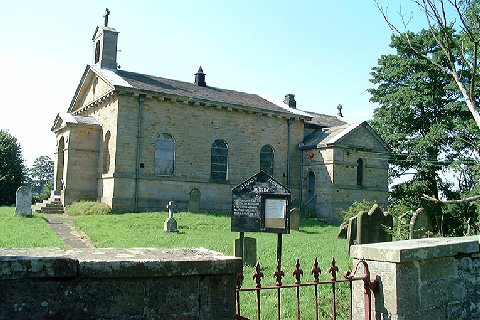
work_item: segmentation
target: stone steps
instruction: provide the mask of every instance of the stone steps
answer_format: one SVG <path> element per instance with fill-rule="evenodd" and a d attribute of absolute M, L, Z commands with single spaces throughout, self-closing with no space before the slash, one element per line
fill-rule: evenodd
<path fill-rule="evenodd" d="M 64 208 L 59 196 L 53 196 L 46 200 L 41 203 L 38 203 L 32 206 L 32 211 L 39 213 L 56 214 L 63 214 L 64 212 Z"/>

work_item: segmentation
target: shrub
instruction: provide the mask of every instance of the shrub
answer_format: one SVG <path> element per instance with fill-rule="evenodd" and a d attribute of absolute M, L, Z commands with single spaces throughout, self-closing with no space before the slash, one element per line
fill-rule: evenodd
<path fill-rule="evenodd" d="M 340 226 L 340 228 L 344 228 L 348 227 L 348 220 L 353 217 L 358 215 L 358 213 L 364 211 L 368 212 L 375 204 L 375 202 L 364 200 L 360 201 L 356 201 L 346 210 L 342 211 L 343 216 L 343 220 Z"/>
<path fill-rule="evenodd" d="M 82 200 L 83 201 L 77 201 L 73 203 L 66 207 L 66 214 L 74 216 L 79 215 L 108 215 L 112 213 L 111 208 L 106 204 L 98 202 Z"/>

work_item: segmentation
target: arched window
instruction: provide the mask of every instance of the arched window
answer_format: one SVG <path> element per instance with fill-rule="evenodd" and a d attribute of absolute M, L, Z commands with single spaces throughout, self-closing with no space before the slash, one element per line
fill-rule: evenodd
<path fill-rule="evenodd" d="M 269 145 L 265 145 L 261 148 L 260 153 L 260 170 L 264 170 L 263 171 L 271 176 L 273 176 L 274 166 L 274 150 L 272 146 Z"/>
<path fill-rule="evenodd" d="M 211 148 L 211 174 L 210 179 L 214 181 L 226 181 L 228 173 L 228 148 L 226 143 L 222 140 L 215 140 Z"/>
<path fill-rule="evenodd" d="M 172 136 L 166 133 L 162 133 L 156 141 L 155 144 L 155 175 L 169 176 L 173 175 L 174 170 L 175 150 L 175 142 Z"/>
<path fill-rule="evenodd" d="M 363 185 L 363 181 L 364 163 L 363 161 L 360 157 L 357 161 L 357 185 Z"/>
<path fill-rule="evenodd" d="M 307 177 L 307 201 L 311 201 L 315 196 L 315 175 L 313 171 L 309 171 Z"/>
<path fill-rule="evenodd" d="M 111 135 L 110 131 L 107 131 L 105 135 L 103 149 L 103 168 L 102 173 L 108 173 L 110 169 L 110 156 L 109 147 Z"/>
<path fill-rule="evenodd" d="M 98 63 L 100 60 L 100 40 L 97 40 L 95 47 L 95 63 Z"/>

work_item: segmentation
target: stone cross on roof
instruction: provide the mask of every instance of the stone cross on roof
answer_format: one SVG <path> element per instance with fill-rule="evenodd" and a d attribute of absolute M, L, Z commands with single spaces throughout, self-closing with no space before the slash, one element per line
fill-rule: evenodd
<path fill-rule="evenodd" d="M 103 17 L 104 17 L 104 23 L 105 27 L 108 27 L 108 20 L 110 12 L 110 11 L 107 7 L 105 10 L 105 13 Z"/>

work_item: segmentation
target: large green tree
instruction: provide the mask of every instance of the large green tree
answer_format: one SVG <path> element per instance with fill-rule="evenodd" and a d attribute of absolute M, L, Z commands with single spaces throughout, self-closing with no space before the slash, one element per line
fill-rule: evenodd
<path fill-rule="evenodd" d="M 478 85 L 480 54 L 480 0 L 408 0 L 416 5 L 425 18 L 431 39 L 436 43 L 438 48 L 437 55 L 433 56 L 419 49 L 410 38 L 411 32 L 401 32 L 398 27 L 392 23 L 388 16 L 387 9 L 381 6 L 381 1 L 374 0 L 389 26 L 396 36 L 401 37 L 405 43 L 420 56 L 441 70 L 450 75 L 478 128 L 480 128 L 480 112 L 478 108 Z M 408 28 L 408 23 L 412 17 L 401 13 L 404 28 Z M 451 31 L 454 26 L 460 31 L 462 41 L 458 42 L 457 36 Z M 439 55 L 443 58 L 440 63 L 437 59 Z"/>
<path fill-rule="evenodd" d="M 44 188 L 49 186 L 52 182 L 54 177 L 54 164 L 50 157 L 46 156 L 41 156 L 36 158 L 33 165 L 30 169 L 28 173 L 31 187 L 33 192 L 40 194 L 44 192 Z"/>
<path fill-rule="evenodd" d="M 24 167 L 20 144 L 18 143 L 16 138 L 7 131 L 4 130 L 0 130 L 0 205 L 10 205 L 15 203 L 16 191 L 22 184 L 24 180 Z"/>
<path fill-rule="evenodd" d="M 442 49 L 429 30 L 424 30 L 418 33 L 394 35 L 390 46 L 396 50 L 395 54 L 381 56 L 376 67 L 372 68 L 372 82 L 376 87 L 369 90 L 372 100 L 381 106 L 374 111 L 374 117 L 371 124 L 392 148 L 391 168 L 390 177 L 397 178 L 411 174 L 411 179 L 396 186 L 392 194 L 393 202 L 402 203 L 414 209 L 423 205 L 431 215 L 438 229 L 442 231 L 443 214 L 441 206 L 437 203 L 422 199 L 423 193 L 435 198 L 452 195 L 451 186 L 440 178 L 440 174 L 448 169 L 454 163 L 465 165 L 465 157 L 479 155 L 476 148 L 465 140 L 466 135 L 475 137 L 478 130 L 457 86 L 449 73 L 437 66 L 449 63 L 442 53 Z M 460 38 L 450 29 L 451 38 L 456 41 Z M 435 59 L 434 65 L 425 56 Z M 472 152 L 465 152 L 468 147 Z"/>

